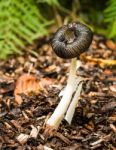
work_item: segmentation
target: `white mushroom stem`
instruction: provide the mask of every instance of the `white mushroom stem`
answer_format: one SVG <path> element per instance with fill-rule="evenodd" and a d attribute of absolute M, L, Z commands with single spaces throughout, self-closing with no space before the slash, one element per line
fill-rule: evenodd
<path fill-rule="evenodd" d="M 76 58 L 72 59 L 71 62 L 70 71 L 66 87 L 61 100 L 57 107 L 56 108 L 54 112 L 49 119 L 48 118 L 47 125 L 48 125 L 52 127 L 57 129 L 62 120 L 63 119 L 66 112 L 70 104 L 72 97 L 72 96 L 75 91 L 77 87 L 77 83 L 76 68 L 77 70 L 76 65 L 77 61 Z"/>
<path fill-rule="evenodd" d="M 82 87 L 82 85 L 83 81 L 82 83 L 83 79 L 80 77 L 78 77 L 78 84 L 76 92 L 70 104 L 66 114 L 65 119 L 70 125 L 72 121 L 74 114 L 76 106 L 77 108 L 78 101 L 81 93 Z"/>

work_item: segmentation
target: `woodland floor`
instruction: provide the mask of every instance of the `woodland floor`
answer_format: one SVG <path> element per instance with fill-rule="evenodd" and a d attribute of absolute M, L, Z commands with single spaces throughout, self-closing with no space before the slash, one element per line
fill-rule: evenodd
<path fill-rule="evenodd" d="M 58 130 L 54 135 L 47 138 L 44 136 L 45 122 L 52 112 L 53 112 L 60 100 L 58 96 L 62 88 L 66 85 L 66 81 L 68 74 L 70 64 L 70 60 L 64 60 L 57 57 L 53 52 L 51 48 L 47 39 L 45 38 L 38 40 L 36 46 L 28 47 L 24 55 L 20 56 L 11 56 L 9 59 L 0 61 L 0 150 L 44 150 L 45 146 L 51 148 L 55 150 L 116 150 L 116 68 L 115 70 L 116 64 L 108 60 L 114 60 L 116 57 L 116 45 L 110 41 L 99 35 L 95 35 L 91 47 L 88 49 L 90 50 L 81 56 L 82 62 L 83 62 L 77 73 L 85 78 L 86 80 L 83 85 L 83 90 L 79 102 L 78 106 L 76 109 L 72 124 L 70 126 L 64 119 L 62 122 Z M 14 91 L 16 86 L 16 82 L 19 77 L 26 73 L 36 76 L 41 84 L 42 88 L 38 93 L 34 92 L 26 94 L 23 90 L 27 88 L 18 89 L 22 91 L 21 94 L 22 104 L 20 105 L 17 104 L 14 96 Z M 36 53 L 32 53 L 29 49 L 36 49 Z M 34 136 L 32 131 L 38 131 L 38 134 Z M 106 60 L 105 62 L 100 59 Z"/>

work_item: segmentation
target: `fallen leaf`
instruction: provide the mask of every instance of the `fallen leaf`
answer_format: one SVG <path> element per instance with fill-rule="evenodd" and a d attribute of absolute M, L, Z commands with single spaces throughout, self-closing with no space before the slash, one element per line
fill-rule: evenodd
<path fill-rule="evenodd" d="M 23 94 L 29 95 L 29 93 L 33 92 L 38 94 L 38 93 L 44 89 L 42 87 L 40 83 L 41 82 L 37 79 L 38 78 L 33 75 L 28 74 L 24 74 L 20 76 L 17 81 L 16 84 L 15 91 L 14 89 L 15 102 L 20 105 L 22 102 L 23 101 L 20 95 L 20 94 L 24 93 Z"/>

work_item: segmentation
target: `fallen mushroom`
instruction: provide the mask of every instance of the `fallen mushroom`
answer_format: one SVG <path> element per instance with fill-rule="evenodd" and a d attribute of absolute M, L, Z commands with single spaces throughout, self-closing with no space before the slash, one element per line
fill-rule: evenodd
<path fill-rule="evenodd" d="M 51 116 L 47 121 L 46 126 L 46 132 L 56 129 L 57 129 L 65 115 L 66 114 L 65 120 L 66 119 L 70 124 L 74 113 L 75 108 L 77 104 L 77 100 L 80 95 L 82 87 L 82 83 L 83 79 L 80 77 L 77 78 L 76 73 L 77 67 L 78 69 L 77 59 L 79 59 L 80 54 L 86 51 L 89 47 L 92 41 L 92 39 L 93 35 L 91 30 L 86 26 L 80 23 L 70 23 L 70 24 L 62 26 L 62 27 L 58 29 L 54 36 L 51 44 L 53 49 L 58 56 L 65 59 L 72 59 L 71 62 L 70 70 L 68 79 L 67 84 L 63 93 L 62 99 L 56 108 L 54 112 Z M 74 94 L 75 92 L 75 96 Z M 67 115 L 66 113 L 67 111 Z"/>

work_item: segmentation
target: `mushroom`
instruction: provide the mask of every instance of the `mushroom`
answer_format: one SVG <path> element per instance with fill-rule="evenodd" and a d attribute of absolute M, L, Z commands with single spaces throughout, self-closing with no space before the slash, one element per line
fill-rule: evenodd
<path fill-rule="evenodd" d="M 56 32 L 51 43 L 53 49 L 57 56 L 58 56 L 65 59 L 71 59 L 71 62 L 69 75 L 68 79 L 67 84 L 64 91 L 60 102 L 51 116 L 47 121 L 46 124 L 46 128 L 50 128 L 47 130 L 50 130 L 57 129 L 59 126 L 64 117 L 65 113 L 66 114 L 65 119 L 70 123 L 71 123 L 77 103 L 78 103 L 78 98 L 80 95 L 82 87 L 82 84 L 83 78 L 79 77 L 76 76 L 76 71 L 79 66 L 79 58 L 80 54 L 86 51 L 89 47 L 92 41 L 93 34 L 91 30 L 88 27 L 81 23 L 70 23 L 70 24 L 60 27 Z M 78 62 L 77 60 L 78 58 Z"/>

